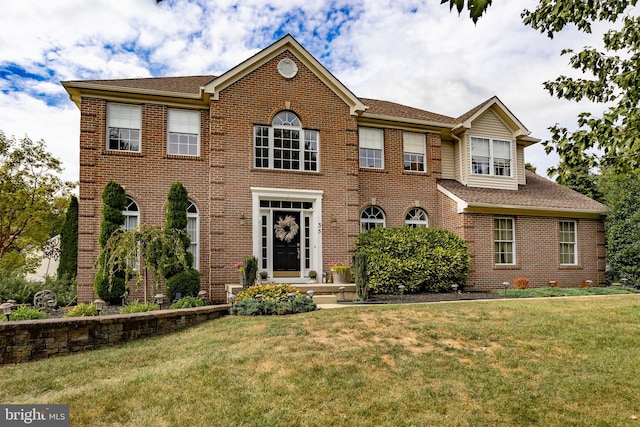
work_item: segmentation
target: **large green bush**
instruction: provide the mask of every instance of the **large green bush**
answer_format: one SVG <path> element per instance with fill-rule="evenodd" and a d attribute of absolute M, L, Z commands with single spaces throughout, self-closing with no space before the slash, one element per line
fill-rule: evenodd
<path fill-rule="evenodd" d="M 464 284 L 468 276 L 470 257 L 468 246 L 463 239 L 446 230 L 417 227 L 387 228 L 378 227 L 361 234 L 356 241 L 356 251 L 368 255 L 367 273 L 370 288 L 373 293 L 397 293 L 400 285 L 405 285 L 405 292 L 440 292 L 450 290 L 452 284 Z"/>
<path fill-rule="evenodd" d="M 98 296 L 109 304 L 120 304 L 123 296 L 125 294 L 126 288 L 125 278 L 115 274 L 110 281 L 107 274 L 101 269 L 97 273 L 94 280 L 94 288 Z"/>
<path fill-rule="evenodd" d="M 32 303 L 35 293 L 42 290 L 42 284 L 40 283 L 28 281 L 25 276 L 25 273 L 19 270 L 11 271 L 4 269 L 0 269 L 0 301 L 3 302 L 11 299 L 16 301 L 19 304 Z"/>
<path fill-rule="evenodd" d="M 200 275 L 198 270 L 192 269 L 188 269 L 166 279 L 166 291 L 169 301 L 173 301 L 177 294 L 180 293 L 182 297 L 191 296 L 196 297 L 200 289 Z"/>

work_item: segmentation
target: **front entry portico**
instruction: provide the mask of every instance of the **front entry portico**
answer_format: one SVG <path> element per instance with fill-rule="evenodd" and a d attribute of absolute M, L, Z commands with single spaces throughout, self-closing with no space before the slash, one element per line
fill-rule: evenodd
<path fill-rule="evenodd" d="M 252 187 L 253 213 L 253 254 L 258 260 L 259 271 L 266 271 L 275 282 L 306 283 L 308 279 L 308 272 L 312 270 L 321 271 L 322 261 L 322 191 L 310 190 L 261 188 Z"/>

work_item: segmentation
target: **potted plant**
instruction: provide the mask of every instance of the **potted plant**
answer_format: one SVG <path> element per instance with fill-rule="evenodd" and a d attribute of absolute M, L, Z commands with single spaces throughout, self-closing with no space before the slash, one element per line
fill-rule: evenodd
<path fill-rule="evenodd" d="M 310 270 L 309 273 L 310 283 L 317 283 L 317 272 L 314 270 Z"/>
<path fill-rule="evenodd" d="M 347 262 L 334 260 L 329 263 L 332 273 L 332 282 L 335 284 L 345 284 L 349 282 L 350 276 L 351 265 Z"/>
<path fill-rule="evenodd" d="M 268 279 L 268 272 L 263 270 L 264 271 L 260 271 L 259 274 L 261 281 L 264 282 Z"/>

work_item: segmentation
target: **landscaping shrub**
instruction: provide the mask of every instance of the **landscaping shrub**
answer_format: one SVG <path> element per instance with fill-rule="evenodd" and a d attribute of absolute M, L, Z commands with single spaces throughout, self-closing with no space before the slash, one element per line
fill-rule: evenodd
<path fill-rule="evenodd" d="M 258 268 L 258 264 L 257 259 L 253 256 L 246 256 L 243 261 L 243 288 L 247 288 L 255 284 L 257 276 Z"/>
<path fill-rule="evenodd" d="M 360 252 L 356 252 L 353 256 L 353 268 L 355 280 L 357 299 L 363 301 L 368 298 L 368 288 L 367 267 L 368 257 L 366 253 Z"/>
<path fill-rule="evenodd" d="M 166 284 L 166 291 L 169 301 L 173 301 L 178 293 L 180 293 L 182 297 L 191 296 L 196 297 L 200 289 L 200 275 L 198 270 L 192 269 L 187 269 L 167 279 Z"/>
<path fill-rule="evenodd" d="M 356 242 L 356 252 L 363 253 L 368 256 L 367 276 L 370 290 L 376 293 L 396 293 L 400 284 L 405 286 L 405 292 L 440 292 L 450 290 L 452 285 L 466 283 L 471 258 L 468 247 L 463 239 L 446 230 L 417 227 L 388 228 L 378 227 L 360 234 Z"/>
<path fill-rule="evenodd" d="M 64 314 L 64 317 L 77 317 L 96 316 L 97 312 L 95 304 L 92 303 L 88 304 L 84 303 L 80 303 L 72 308 Z"/>
<path fill-rule="evenodd" d="M 100 269 L 95 276 L 94 287 L 96 292 L 99 297 L 108 303 L 113 305 L 121 303 L 122 297 L 125 294 L 126 286 L 124 277 L 119 276 L 113 276 L 109 284 L 109 278 L 104 271 L 105 270 Z"/>
<path fill-rule="evenodd" d="M 175 302 L 169 307 L 172 309 L 180 309 L 185 308 L 200 307 L 205 305 L 203 300 L 199 298 L 191 296 L 187 296 L 181 298 Z"/>
<path fill-rule="evenodd" d="M 237 295 L 234 306 L 230 310 L 231 314 L 240 315 L 280 315 L 314 311 L 317 307 L 310 297 L 300 294 L 300 290 L 288 284 L 277 284 L 271 283 L 254 285 L 242 291 Z M 263 295 L 260 299 L 255 298 L 258 295 Z"/>
<path fill-rule="evenodd" d="M 10 320 L 14 321 L 28 320 L 43 319 L 49 316 L 46 313 L 41 311 L 38 309 L 33 307 L 21 306 L 12 312 L 10 316 Z"/>
<path fill-rule="evenodd" d="M 70 276 L 65 274 L 56 278 L 48 277 L 46 283 L 46 288 L 54 292 L 57 296 L 58 306 L 67 306 L 76 300 L 77 294 L 77 280 L 75 276 Z"/>
<path fill-rule="evenodd" d="M 4 269 L 0 269 L 0 301 L 4 302 L 11 299 L 15 300 L 17 304 L 31 303 L 36 292 L 42 290 L 42 284 L 37 282 L 31 282 L 27 280 L 24 273 L 17 271 L 11 271 Z"/>
<path fill-rule="evenodd" d="M 514 279 L 514 289 L 525 289 L 529 288 L 530 281 L 528 279 L 521 277 Z"/>
<path fill-rule="evenodd" d="M 121 308 L 120 312 L 124 314 L 138 313 L 151 311 L 158 310 L 159 306 L 157 304 L 150 302 L 146 303 L 142 303 L 135 301 Z"/>

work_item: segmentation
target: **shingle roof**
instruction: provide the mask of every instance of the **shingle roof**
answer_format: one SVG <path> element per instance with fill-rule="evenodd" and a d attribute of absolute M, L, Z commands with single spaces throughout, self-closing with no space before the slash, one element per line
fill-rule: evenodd
<path fill-rule="evenodd" d="M 573 210 L 585 212 L 602 213 L 608 212 L 608 207 L 590 198 L 529 171 L 526 171 L 526 185 L 520 185 L 517 191 L 486 188 L 468 187 L 454 180 L 446 179 L 440 182 L 441 186 L 470 205 L 480 205 L 487 206 L 491 205 L 516 208 L 531 208 L 535 209 L 546 208 L 557 210 Z"/>
<path fill-rule="evenodd" d="M 368 108 L 365 113 L 371 114 L 380 115 L 405 119 L 410 119 L 439 122 L 449 124 L 451 125 L 457 123 L 455 118 L 411 107 L 400 104 L 387 101 L 364 98 L 359 98 Z"/>
<path fill-rule="evenodd" d="M 182 93 L 186 95 L 196 95 L 200 94 L 200 88 L 217 77 L 209 74 L 201 76 L 173 77 L 133 78 L 135 79 L 118 79 L 71 81 L 65 83 L 79 83 L 97 85 L 102 85 L 106 87 L 112 87 L 134 89 L 178 93 Z"/>

